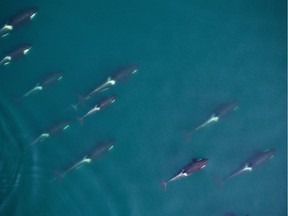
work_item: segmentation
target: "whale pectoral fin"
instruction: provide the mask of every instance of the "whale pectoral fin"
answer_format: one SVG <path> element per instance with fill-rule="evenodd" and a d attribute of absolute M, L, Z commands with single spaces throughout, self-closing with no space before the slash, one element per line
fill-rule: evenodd
<path fill-rule="evenodd" d="M 89 158 L 85 157 L 82 161 L 84 162 L 82 163 L 91 163 L 92 160 Z"/>
<path fill-rule="evenodd" d="M 90 163 L 91 161 L 91 159 L 85 157 L 85 158 L 82 159 L 79 163 L 75 164 L 75 170 L 79 169 L 80 168 L 86 163 Z"/>
<path fill-rule="evenodd" d="M 108 90 L 110 88 L 107 87 L 102 89 L 98 92 L 103 92 Z"/>
<path fill-rule="evenodd" d="M 5 65 L 9 64 L 12 59 L 11 56 L 6 56 L 0 61 L 0 65 Z"/>
<path fill-rule="evenodd" d="M 35 87 L 30 90 L 25 94 L 24 95 L 23 97 L 26 97 L 38 91 L 44 90 L 43 89 L 43 87 L 38 84 L 35 86 Z"/>
<path fill-rule="evenodd" d="M 4 37 L 10 34 L 10 33 L 13 29 L 13 26 L 5 24 L 0 30 L 0 33 L 1 37 Z"/>
<path fill-rule="evenodd" d="M 13 30 L 13 26 L 11 25 L 4 24 L 6 25 L 3 27 L 3 29 L 8 30 Z"/>
<path fill-rule="evenodd" d="M 6 33 L 1 36 L 1 37 L 5 37 L 9 35 L 11 33 Z"/>
<path fill-rule="evenodd" d="M 110 86 L 111 86 L 115 85 L 116 81 L 111 79 L 111 77 L 108 77 L 107 81 L 100 86 L 99 88 L 99 92 L 102 92 L 108 90 Z"/>
<path fill-rule="evenodd" d="M 212 115 L 208 122 L 210 123 L 211 122 L 217 122 L 219 119 L 219 117 L 215 115 Z"/>
<path fill-rule="evenodd" d="M 248 164 L 246 164 L 245 169 L 244 167 L 243 171 L 252 171 L 254 169 Z"/>
<path fill-rule="evenodd" d="M 251 167 L 247 167 L 246 170 L 249 171 L 253 171 L 253 168 Z"/>
<path fill-rule="evenodd" d="M 190 132 L 193 133 L 201 128 L 205 127 L 213 122 L 217 122 L 219 119 L 219 117 L 218 117 L 213 114 L 211 117 L 199 126 L 194 129 L 192 129 L 194 130 Z"/>
<path fill-rule="evenodd" d="M 48 133 L 44 133 L 42 134 L 31 143 L 31 145 L 35 145 L 34 144 L 42 142 L 50 136 L 50 134 Z"/>
<path fill-rule="evenodd" d="M 111 77 L 109 80 L 109 84 L 114 85 L 116 84 L 116 81 L 115 80 L 111 80 Z"/>

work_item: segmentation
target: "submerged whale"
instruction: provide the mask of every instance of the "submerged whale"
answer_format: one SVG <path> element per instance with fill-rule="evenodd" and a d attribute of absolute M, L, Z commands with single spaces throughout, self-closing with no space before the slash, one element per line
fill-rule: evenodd
<path fill-rule="evenodd" d="M 190 163 L 182 168 L 178 173 L 166 181 L 161 180 L 161 185 L 164 191 L 165 189 L 166 191 L 167 184 L 170 182 L 175 181 L 188 176 L 199 170 L 203 168 L 207 165 L 208 161 L 208 159 L 197 159 L 193 158 L 191 163 Z"/>
<path fill-rule="evenodd" d="M 134 64 L 132 65 L 128 65 L 120 68 L 115 71 L 112 75 L 108 77 L 106 81 L 102 82 L 101 84 L 94 88 L 94 89 L 84 96 L 78 95 L 78 98 L 80 102 L 76 105 L 73 105 L 73 108 L 77 109 L 77 106 L 82 103 L 83 104 L 84 103 L 92 97 L 96 95 L 96 94 L 100 92 L 108 89 L 112 86 L 116 85 L 117 83 L 127 79 L 130 75 L 136 73 L 138 70 L 138 65 Z"/>
<path fill-rule="evenodd" d="M 37 13 L 38 9 L 35 7 L 27 9 L 26 9 L 20 12 L 13 17 L 6 21 L 4 25 L 0 30 L 0 36 L 2 37 L 6 36 L 16 28 L 28 22 L 34 18 Z"/>
<path fill-rule="evenodd" d="M 212 113 L 209 118 L 205 120 L 205 121 L 195 128 L 190 131 L 189 131 L 185 134 L 190 138 L 193 133 L 201 128 L 205 127 L 205 126 L 209 125 L 214 122 L 218 122 L 221 119 L 226 116 L 230 113 L 238 108 L 239 104 L 239 102 L 237 101 L 232 101 L 234 102 L 225 103 L 218 106 Z"/>
<path fill-rule="evenodd" d="M 105 108 L 111 104 L 115 102 L 116 98 L 116 96 L 112 95 L 112 96 L 104 98 L 97 104 L 84 115 L 82 117 L 78 117 L 78 122 L 79 120 L 80 124 L 83 124 L 84 117 L 85 118 Z"/>
<path fill-rule="evenodd" d="M 15 59 L 19 58 L 27 54 L 30 50 L 32 46 L 28 44 L 23 44 L 25 45 L 22 45 L 18 47 L 5 56 L 0 62 L 0 65 L 6 65 L 10 63 Z"/>
<path fill-rule="evenodd" d="M 33 145 L 42 142 L 52 136 L 56 134 L 60 133 L 70 127 L 71 122 L 70 120 L 66 120 L 66 121 L 59 122 L 53 125 L 46 130 L 37 137 L 30 145 Z"/>
<path fill-rule="evenodd" d="M 37 82 L 35 86 L 26 92 L 22 97 L 23 98 L 30 96 L 30 95 L 43 90 L 52 85 L 58 81 L 60 81 L 63 77 L 63 73 L 61 72 L 55 72 L 47 75 L 38 82 Z"/>
<path fill-rule="evenodd" d="M 240 174 L 251 171 L 255 168 L 261 165 L 265 162 L 273 157 L 275 153 L 275 149 L 268 149 L 266 150 L 257 152 L 246 160 L 236 169 L 228 175 L 219 181 L 222 183 L 227 180 Z"/>
<path fill-rule="evenodd" d="M 55 173 L 57 178 L 60 178 L 67 174 L 69 172 L 77 169 L 81 167 L 82 165 L 90 163 L 94 160 L 98 159 L 100 156 L 111 150 L 114 146 L 115 142 L 113 141 L 106 141 L 104 142 L 95 144 L 82 158 L 73 163 L 67 167 L 59 171 L 56 171 Z M 55 179 L 54 177 L 51 181 Z"/>

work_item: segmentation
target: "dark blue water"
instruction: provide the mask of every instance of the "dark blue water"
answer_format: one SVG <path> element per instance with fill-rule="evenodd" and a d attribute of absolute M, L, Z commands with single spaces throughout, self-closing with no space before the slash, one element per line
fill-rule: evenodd
<path fill-rule="evenodd" d="M 26 56 L 0 68 L 0 215 L 6 215 L 142 215 L 187 215 L 216 216 L 232 210 L 236 215 L 277 216 L 287 215 L 287 103 L 286 2 L 282 0 L 276 1 L 169 1 L 88 1 L 84 3 L 77 1 L 1 1 L 0 18 L 1 25 L 18 11 L 33 6 L 39 7 L 39 11 L 34 20 L 0 40 L 1 58 L 12 49 L 23 43 L 31 43 L 32 49 Z M 77 103 L 77 94 L 84 94 L 103 81 L 120 66 L 137 63 L 140 70 L 124 82 L 96 96 L 84 107 L 75 112 L 70 105 Z M 65 175 L 62 179 L 50 182 L 55 172 L 82 158 L 94 144 L 108 139 L 116 140 L 115 148 L 97 160 Z M 217 185 L 215 179 L 224 177 L 255 152 L 276 148 L 275 156 L 253 171 L 227 180 L 221 189 Z M 218 122 L 195 133 L 189 142 L 184 141 L 183 131 L 195 127 L 209 116 L 217 105 L 237 99 L 240 103 L 238 109 Z M 169 184 L 165 192 L 161 190 L 160 180 L 169 178 L 192 160 L 192 158 L 208 158 L 209 162 L 205 168 L 189 177 Z M 16 104 L 12 98 L 21 96 L 44 76 L 56 69 L 64 72 L 63 80 L 41 92 L 28 97 Z M 66 119 L 72 119 L 71 125 L 66 131 L 33 146 L 28 145 L 48 127 L 54 123 Z M 117 94 L 116 102 L 106 109 L 86 119 L 82 127 L 75 118 L 82 115 L 103 97 Z"/>

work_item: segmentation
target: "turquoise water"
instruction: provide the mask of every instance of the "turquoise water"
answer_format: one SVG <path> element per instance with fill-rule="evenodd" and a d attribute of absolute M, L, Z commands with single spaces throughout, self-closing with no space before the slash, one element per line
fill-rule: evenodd
<path fill-rule="evenodd" d="M 110 1 L 86 1 L 85 4 L 78 1 L 28 1 L 14 2 L 2 0 L 0 18 L 1 23 L 18 11 L 36 5 L 39 9 L 36 19 L 0 40 L 1 57 L 21 43 L 30 43 L 33 47 L 28 55 L 0 69 L 1 100 L 0 105 L 0 215 L 131 215 L 135 216 L 158 215 L 221 215 L 231 210 L 237 215 L 283 216 L 287 211 L 287 129 L 286 122 L 287 118 L 286 1 L 198 1 L 138 1 L 134 0 Z M 137 63 L 140 71 L 124 82 L 97 96 L 77 112 L 70 109 L 70 105 L 77 103 L 77 94 L 84 94 L 103 81 L 119 66 Z M 54 172 L 82 157 L 96 142 L 113 138 L 116 142 L 115 147 L 101 158 L 68 174 L 60 180 L 50 182 Z M 276 148 L 275 157 L 253 171 L 231 179 L 219 188 L 215 182 L 216 178 L 225 176 L 256 151 Z M 218 104 L 237 99 L 241 103 L 237 110 L 215 124 L 197 131 L 188 143 L 183 136 L 183 131 L 196 126 L 208 116 Z M 194 158 L 209 158 L 207 167 L 187 178 L 168 184 L 167 191 L 162 191 L 158 180 L 169 178 Z M 46 74 L 59 69 L 64 73 L 63 80 L 45 91 L 35 94 L 15 105 L 13 98 L 22 95 Z M 65 119 L 73 119 L 71 126 L 66 132 L 21 151 L 51 124 Z M 117 101 L 106 109 L 87 119 L 82 127 L 75 118 L 84 113 L 102 97 L 117 94 Z"/>

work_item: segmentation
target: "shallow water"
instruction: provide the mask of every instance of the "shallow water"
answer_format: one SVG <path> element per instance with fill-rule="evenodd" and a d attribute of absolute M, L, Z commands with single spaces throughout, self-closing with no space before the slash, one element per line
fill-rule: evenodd
<path fill-rule="evenodd" d="M 1 23 L 18 11 L 36 5 L 40 10 L 33 21 L 0 40 L 0 52 L 1 56 L 23 43 L 30 43 L 32 48 L 28 55 L 0 69 L 0 151 L 0 215 L 7 215 L 168 215 L 221 215 L 231 210 L 237 215 L 287 215 L 287 136 L 286 35 L 286 2 L 281 0 L 276 2 L 266 1 L 156 1 L 92 1 L 81 4 L 77 1 L 52 1 L 46 2 L 28 1 L 14 2 L 2 0 L 0 17 Z M 77 103 L 77 94 L 84 94 L 103 81 L 118 67 L 135 63 L 139 64 L 139 71 L 124 82 L 98 95 L 76 112 L 69 105 Z M 111 138 L 116 141 L 114 149 L 92 163 L 65 175 L 62 179 L 50 182 L 55 172 L 82 158 L 94 144 Z M 215 179 L 224 177 L 255 152 L 270 148 L 276 148 L 275 157 L 253 171 L 228 180 L 219 189 Z M 209 116 L 217 105 L 237 99 L 240 104 L 238 109 L 218 122 L 195 133 L 189 142 L 184 141 L 183 131 L 195 127 Z M 167 191 L 163 192 L 160 186 L 160 179 L 168 179 L 194 158 L 209 158 L 208 166 L 189 177 L 167 185 Z M 13 98 L 21 96 L 46 74 L 59 69 L 64 73 L 64 79 L 42 92 L 36 93 L 15 104 Z M 34 139 L 53 123 L 67 119 L 72 119 L 71 126 L 64 132 L 35 145 L 29 146 Z M 116 102 L 106 109 L 86 119 L 82 127 L 75 118 L 82 115 L 103 97 L 117 94 Z"/>

